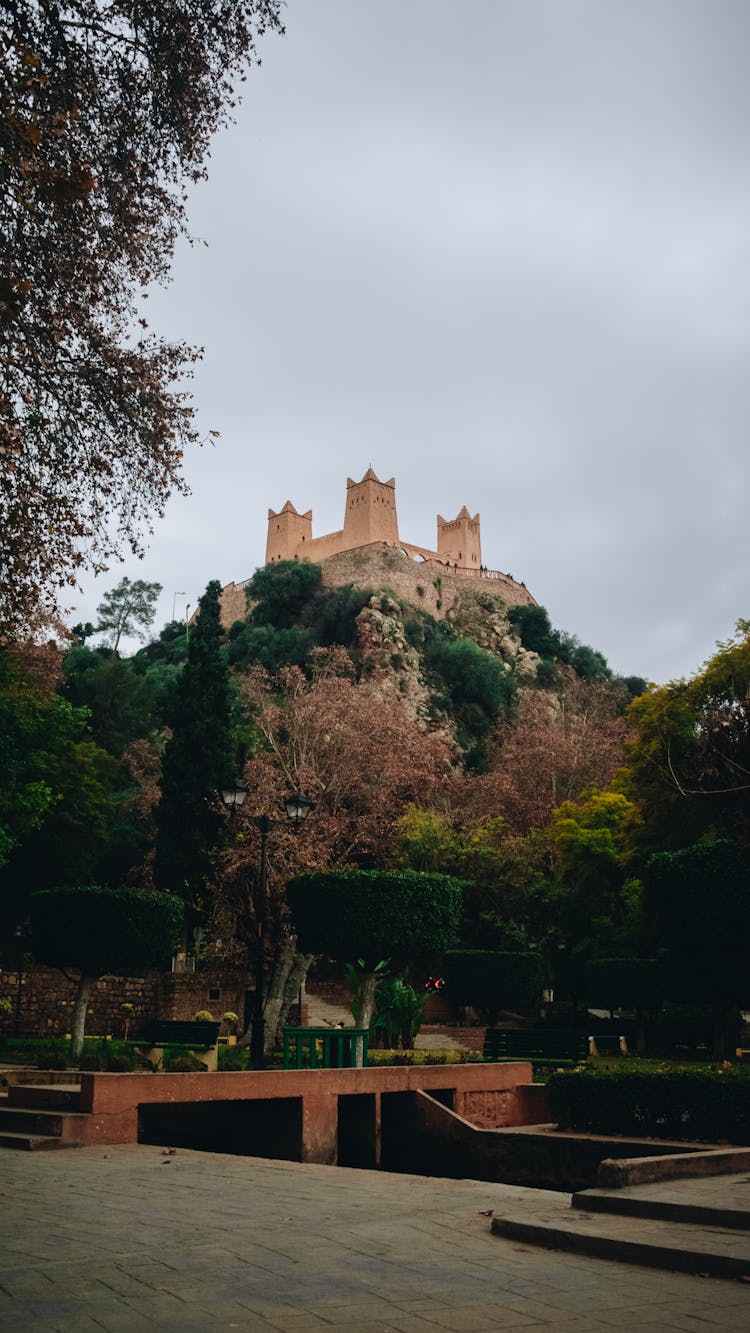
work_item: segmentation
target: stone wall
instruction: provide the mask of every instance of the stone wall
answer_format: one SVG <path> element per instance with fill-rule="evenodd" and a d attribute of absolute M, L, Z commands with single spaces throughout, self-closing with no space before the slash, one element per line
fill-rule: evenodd
<path fill-rule="evenodd" d="M 222 589 L 220 596 L 220 614 L 222 627 L 226 630 L 237 620 L 246 618 L 247 612 L 247 601 L 244 583 L 236 583 L 232 582 Z M 191 622 L 195 619 L 195 612 Z"/>
<path fill-rule="evenodd" d="M 435 562 L 429 564 L 413 559 L 399 548 L 380 542 L 329 555 L 325 545 L 328 539 L 320 538 L 322 545 L 309 551 L 314 563 L 321 563 L 323 585 L 335 588 L 351 583 L 359 587 L 390 588 L 400 599 L 426 611 L 436 619 L 450 618 L 450 613 L 461 603 L 474 602 L 480 612 L 484 600 L 491 609 L 500 601 L 507 607 L 537 603 L 524 584 L 501 572 L 481 577 L 468 570 L 448 570 Z M 244 618 L 247 613 L 245 584 L 232 582 L 223 588 L 220 601 L 222 627 L 228 629 L 235 620 Z"/>
<path fill-rule="evenodd" d="M 159 994 L 159 974 L 152 973 L 140 978 L 100 978 L 92 992 L 87 1013 L 86 1029 L 88 1035 L 111 1035 L 119 1038 L 123 1033 L 122 1003 L 131 1003 L 134 1008 L 130 1029 L 135 1033 L 149 1020 L 158 1016 Z M 77 983 L 56 969 L 37 968 L 23 974 L 21 980 L 20 1017 L 20 1031 L 23 1036 L 54 1037 L 69 1034 Z M 0 997 L 9 998 L 14 1006 L 13 1014 L 4 1024 L 4 1031 L 14 1030 L 18 988 L 18 973 L 4 972 L 0 976 Z"/>
<path fill-rule="evenodd" d="M 474 600 L 480 608 L 482 599 L 500 599 L 507 606 L 537 604 L 526 587 L 505 574 L 498 578 L 478 578 L 461 571 L 450 572 L 412 560 L 398 549 L 379 543 L 351 551 L 343 552 L 324 561 L 322 565 L 324 586 L 337 587 L 351 583 L 361 587 L 389 587 L 400 598 L 426 611 L 438 620 L 445 619 L 459 601 Z"/>
<path fill-rule="evenodd" d="M 233 1011 L 243 1018 L 245 988 L 243 979 L 235 976 L 217 978 L 201 974 L 153 973 L 140 978 L 104 977 L 97 982 L 92 993 L 87 1013 L 86 1031 L 89 1036 L 106 1035 L 123 1036 L 124 1022 L 121 1007 L 123 1003 L 133 1004 L 134 1010 L 130 1024 L 130 1034 L 137 1036 L 148 1022 L 157 1018 L 166 1019 L 191 1020 L 199 1009 L 209 1010 L 219 1022 L 224 1012 Z M 56 969 L 36 968 L 21 977 L 20 1030 L 22 1035 L 57 1037 L 69 1033 L 77 983 Z M 18 973 L 4 972 L 0 974 L 0 997 L 12 1000 L 13 1012 L 3 1023 L 4 1032 L 14 1031 L 18 991 Z"/>

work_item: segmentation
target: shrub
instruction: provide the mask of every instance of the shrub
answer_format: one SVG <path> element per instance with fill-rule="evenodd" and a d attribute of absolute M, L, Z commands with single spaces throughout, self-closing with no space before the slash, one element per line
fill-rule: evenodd
<path fill-rule="evenodd" d="M 614 1069 L 587 1068 L 583 1070 L 552 1075 L 548 1084 L 552 1114 L 560 1128 L 586 1132 L 711 1141 L 747 1142 L 750 1134 L 750 1073 L 740 1068 L 691 1067 L 647 1068 L 641 1065 Z"/>
<path fill-rule="evenodd" d="M 223 1046 L 218 1047 L 218 1069 L 222 1072 L 235 1072 L 247 1070 L 249 1062 L 249 1051 L 238 1046 Z"/>
<path fill-rule="evenodd" d="M 413 1049 L 402 1050 L 390 1049 L 370 1049 L 368 1056 L 368 1066 L 373 1067 L 396 1066 L 429 1066 L 452 1065 L 484 1062 L 480 1052 L 456 1048 L 454 1049 L 435 1049 L 431 1050 Z"/>
<path fill-rule="evenodd" d="M 256 625 L 265 624 L 281 629 L 293 626 L 302 615 L 320 588 L 322 575 L 321 567 L 311 563 L 295 561 L 280 561 L 256 570 L 247 587 L 248 597 L 258 602 L 252 613 L 252 618 Z"/>
<path fill-rule="evenodd" d="M 114 1054 L 106 1062 L 106 1068 L 107 1072 L 131 1072 L 135 1067 L 136 1062 L 134 1056 L 129 1056 L 122 1054 Z"/>
<path fill-rule="evenodd" d="M 299 875 L 288 882 L 287 895 L 301 945 L 305 950 L 345 961 L 360 957 L 377 960 L 395 956 L 408 960 L 414 956 L 441 952 L 454 941 L 461 909 L 462 891 L 459 881 L 445 875 L 421 873 L 409 870 L 399 872 L 340 870 Z"/>
<path fill-rule="evenodd" d="M 212 1013 L 209 1010 L 201 1009 L 194 1014 L 194 1022 L 200 1022 L 213 1023 L 214 1021 Z"/>
<path fill-rule="evenodd" d="M 67 1061 L 63 1055 L 55 1052 L 47 1052 L 39 1055 L 36 1062 L 38 1070 L 61 1071 L 67 1069 Z"/>
<path fill-rule="evenodd" d="M 372 589 L 344 585 L 338 589 L 321 590 L 316 603 L 315 612 L 315 625 L 318 641 L 321 646 L 328 646 L 339 644 L 351 646 L 356 636 L 356 619 L 374 594 Z"/>
<path fill-rule="evenodd" d="M 83 1053 L 79 1060 L 79 1067 L 82 1071 L 93 1072 L 102 1070 L 102 1061 L 99 1055 L 95 1053 Z"/>
<path fill-rule="evenodd" d="M 197 1072 L 200 1067 L 195 1059 L 186 1055 L 184 1056 L 174 1056 L 164 1060 L 164 1068 L 165 1072 Z"/>
<path fill-rule="evenodd" d="M 232 666 L 245 666 L 259 664 L 273 675 L 283 667 L 291 665 L 303 666 L 311 649 L 315 646 L 316 637 L 312 629 L 297 626 L 279 627 L 251 620 L 243 622 L 235 622 L 230 631 L 230 638 L 225 650 L 226 659 Z"/>

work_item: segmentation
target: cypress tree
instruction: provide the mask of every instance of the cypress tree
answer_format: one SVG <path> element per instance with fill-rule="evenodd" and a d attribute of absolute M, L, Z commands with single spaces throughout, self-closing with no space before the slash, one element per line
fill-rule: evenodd
<path fill-rule="evenodd" d="M 165 748 L 162 769 L 162 795 L 156 814 L 157 830 L 155 876 L 158 888 L 181 895 L 192 907 L 201 910 L 210 894 L 212 855 L 223 825 L 220 789 L 232 776 L 232 752 L 229 721 L 229 676 L 220 652 L 222 635 L 219 603 L 220 583 L 210 582 L 199 604 L 199 614 L 189 640 L 187 664 L 178 680 L 169 713 L 172 735 Z"/>

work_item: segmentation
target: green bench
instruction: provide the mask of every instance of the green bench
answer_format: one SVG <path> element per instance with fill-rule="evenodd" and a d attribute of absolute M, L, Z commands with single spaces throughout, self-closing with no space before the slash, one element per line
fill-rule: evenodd
<path fill-rule="evenodd" d="M 155 1071 L 162 1068 L 164 1048 L 169 1048 L 175 1053 L 188 1055 L 197 1052 L 201 1052 L 201 1061 L 206 1069 L 213 1072 L 217 1069 L 217 1045 L 220 1022 L 168 1020 L 154 1020 L 145 1027 L 145 1041 L 139 1043 L 139 1050 Z"/>
<path fill-rule="evenodd" d="M 528 1061 L 537 1066 L 573 1066 L 585 1062 L 589 1054 L 589 1037 L 585 1034 L 575 1031 L 552 1029 L 533 1030 L 529 1029 L 487 1028 L 483 1050 L 484 1058 L 491 1061 Z"/>
<path fill-rule="evenodd" d="M 337 1028 L 289 1027 L 284 1029 L 283 1061 L 285 1069 L 350 1068 L 357 1067 L 357 1053 L 361 1052 L 360 1067 L 367 1067 L 369 1030 L 354 1028 Z"/>

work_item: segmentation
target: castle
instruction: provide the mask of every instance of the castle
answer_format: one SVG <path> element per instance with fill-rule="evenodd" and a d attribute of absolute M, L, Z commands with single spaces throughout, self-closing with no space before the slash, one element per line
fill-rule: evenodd
<path fill-rule="evenodd" d="M 379 543 L 398 548 L 411 558 L 443 565 L 459 573 L 478 574 L 482 571 L 479 513 L 472 517 L 464 506 L 453 521 L 437 515 L 437 550 L 402 542 L 399 536 L 395 497 L 395 478 L 382 483 L 370 466 L 359 484 L 348 477 L 343 529 L 315 538 L 312 533 L 312 510 L 300 514 L 288 500 L 278 513 L 268 509 L 268 532 L 265 563 L 297 559 L 318 562 L 334 555 Z"/>
<path fill-rule="evenodd" d="M 439 619 L 452 613 L 452 607 L 468 592 L 467 582 L 473 583 L 478 594 L 482 591 L 479 579 L 492 581 L 487 589 L 498 596 L 508 605 L 537 604 L 525 584 L 500 571 L 487 569 L 482 563 L 479 513 L 472 516 L 464 505 L 452 521 L 437 515 L 437 550 L 403 541 L 399 535 L 395 496 L 395 479 L 381 482 L 370 466 L 359 483 L 348 477 L 343 527 L 339 531 L 315 537 L 312 532 L 312 511 L 299 512 L 289 500 L 278 512 L 269 509 L 265 564 L 296 560 L 322 564 L 324 583 L 331 587 L 376 582 L 393 590 L 400 596 Z M 225 628 L 248 613 L 245 590 L 250 580 L 224 585 L 221 596 L 221 619 Z"/>

